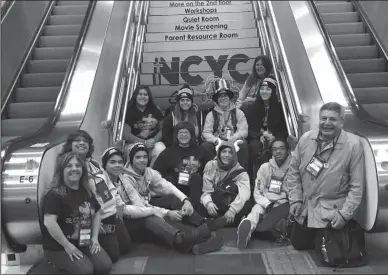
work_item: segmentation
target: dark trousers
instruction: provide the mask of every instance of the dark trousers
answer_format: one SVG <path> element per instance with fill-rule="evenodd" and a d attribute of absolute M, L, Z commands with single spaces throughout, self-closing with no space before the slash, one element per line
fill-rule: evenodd
<path fill-rule="evenodd" d="M 248 144 L 245 140 L 243 143 L 239 145 L 239 150 L 237 153 L 238 161 L 241 166 L 247 171 L 248 171 L 249 167 L 249 155 Z M 209 142 L 203 142 L 201 146 L 201 150 L 204 150 L 207 154 L 208 155 L 212 154 L 214 159 L 216 155 L 215 149 L 215 145 Z"/>
<path fill-rule="evenodd" d="M 82 248 L 78 247 L 84 255 L 84 257 L 80 259 L 75 259 L 72 261 L 69 256 L 64 249 L 60 250 L 44 250 L 44 255 L 46 260 L 56 268 L 62 271 L 72 274 L 108 274 L 112 266 L 112 261 L 103 248 L 101 248 L 101 251 L 96 254 L 91 254 L 88 247 L 84 247 Z"/>
<path fill-rule="evenodd" d="M 318 229 L 314 228 L 308 228 L 307 225 L 307 217 L 302 225 L 297 222 L 294 222 L 291 234 L 291 240 L 290 238 L 291 243 L 296 250 L 302 250 L 313 249 L 314 247 L 314 240 Z"/>
<path fill-rule="evenodd" d="M 111 259 L 113 263 L 117 262 L 121 254 L 125 254 L 130 251 L 131 243 L 131 238 L 129 233 L 124 224 L 123 220 L 116 219 L 115 228 L 115 232 L 106 234 L 99 234 L 99 242 Z"/>
<path fill-rule="evenodd" d="M 259 139 L 251 139 L 249 142 L 248 148 L 249 154 L 249 168 L 250 166 L 249 174 L 253 182 L 256 178 L 257 173 L 262 163 L 268 162 L 270 158 L 269 159 L 269 154 L 268 152 L 264 154 L 263 153 L 265 150 L 262 143 Z"/>

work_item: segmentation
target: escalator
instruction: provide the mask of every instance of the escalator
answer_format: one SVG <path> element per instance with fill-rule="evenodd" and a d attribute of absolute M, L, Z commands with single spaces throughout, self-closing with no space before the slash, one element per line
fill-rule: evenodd
<path fill-rule="evenodd" d="M 362 106 L 372 117 L 388 121 L 388 114 L 387 110 L 388 104 L 388 62 L 386 52 L 385 54 L 373 31 L 368 25 L 366 15 L 363 14 L 359 4 L 354 1 L 314 1 L 315 4 L 332 42 L 343 69 L 358 101 Z"/>
<path fill-rule="evenodd" d="M 10 90 L 8 99 L 2 105 L 2 115 L 1 138 L 2 144 L 6 141 L 33 133 L 41 127 L 52 113 L 57 98 L 61 90 L 62 84 L 76 45 L 89 5 L 89 1 L 56 1 L 48 12 L 50 13 L 32 50 L 28 60 L 25 64 L 24 68 L 21 68 L 19 77 L 15 78 Z"/>

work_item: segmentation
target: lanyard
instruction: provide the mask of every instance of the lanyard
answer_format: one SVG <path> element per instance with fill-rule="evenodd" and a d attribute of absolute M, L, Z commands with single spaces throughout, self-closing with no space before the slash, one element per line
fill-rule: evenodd
<path fill-rule="evenodd" d="M 338 134 L 338 135 L 333 141 L 333 145 L 330 151 L 330 153 L 327 159 L 326 161 L 325 159 L 326 164 L 328 162 L 335 149 L 335 147 L 338 141 L 340 134 Z M 316 141 L 317 145 L 314 156 L 319 155 L 321 158 L 321 155 L 323 151 L 324 147 L 323 149 L 322 147 L 319 154 L 317 153 L 319 148 L 319 142 L 318 140 Z M 318 137 L 319 139 L 319 136 Z"/>

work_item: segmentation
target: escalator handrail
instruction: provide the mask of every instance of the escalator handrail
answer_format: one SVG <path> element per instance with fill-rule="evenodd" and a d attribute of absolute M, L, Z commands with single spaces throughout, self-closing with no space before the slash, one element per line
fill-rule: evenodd
<path fill-rule="evenodd" d="M 80 31 L 80 33 L 77 39 L 75 49 L 67 69 L 65 75 L 62 85 L 52 112 L 50 116 L 42 126 L 36 132 L 7 141 L 2 147 L 1 154 L 1 170 L 3 170 L 4 166 L 5 159 L 14 148 L 20 148 L 26 145 L 30 139 L 34 139 L 39 136 L 41 136 L 51 130 L 58 119 L 60 115 L 60 110 L 61 110 L 67 94 L 67 91 L 70 85 L 72 77 L 74 73 L 77 63 L 80 54 L 84 43 L 87 31 L 91 21 L 93 12 L 96 5 L 98 1 L 90 1 Z M 50 14 L 52 9 L 55 4 L 55 1 L 49 4 L 52 6 L 48 14 Z M 35 37 L 34 41 L 37 41 L 39 37 Z M 47 19 L 42 21 L 45 23 L 49 16 L 48 17 L 46 13 Z M 26 59 L 22 64 L 27 64 Z M 40 36 L 41 32 L 36 33 Z M 31 48 L 28 52 L 32 52 Z M 40 29 L 43 29 L 42 25 Z M 27 60 L 30 58 L 27 56 Z"/>
<path fill-rule="evenodd" d="M 384 56 L 385 58 L 385 62 L 386 66 L 388 66 L 387 61 L 388 63 L 388 52 L 384 45 L 381 42 L 381 38 L 378 34 L 369 17 L 366 13 L 365 8 L 358 2 L 360 1 L 351 1 L 353 5 L 357 10 L 360 17 L 362 21 L 369 31 L 372 36 L 372 38 Z M 388 69 L 388 67 L 385 68 Z"/>
<path fill-rule="evenodd" d="M 358 101 L 356 96 L 344 70 L 335 48 L 328 31 L 326 28 L 322 17 L 315 2 L 316 1 L 308 1 L 312 10 L 318 26 L 323 37 L 329 53 L 342 83 L 343 84 L 346 96 L 349 106 L 352 111 L 359 119 L 367 121 L 376 125 L 384 127 L 388 127 L 388 123 L 382 120 L 376 119 L 369 114 Z"/>
<path fill-rule="evenodd" d="M 141 56 L 143 45 L 145 33 L 145 26 L 147 22 L 149 6 L 150 1 L 141 1 L 140 7 L 140 11 L 136 29 L 135 39 L 134 50 L 132 55 L 131 64 L 128 69 L 128 80 L 124 100 L 124 104 L 122 107 L 122 114 L 121 118 L 117 124 L 118 130 L 118 134 L 114 138 L 114 142 L 122 140 L 125 120 L 129 100 L 132 96 L 133 92 L 136 87 L 138 79 L 139 73 L 139 69 L 141 60 Z"/>
<path fill-rule="evenodd" d="M 278 90 L 280 98 L 283 111 L 284 115 L 290 114 L 291 119 L 291 123 L 287 118 L 285 119 L 287 128 L 289 134 L 299 138 L 301 134 L 298 125 L 301 125 L 302 122 L 299 121 L 302 116 L 301 106 L 297 104 L 298 100 L 293 101 L 290 95 L 291 93 L 294 98 L 298 98 L 297 96 L 296 89 L 291 77 L 286 77 L 280 76 L 280 72 L 274 54 L 273 43 L 271 43 L 269 35 L 269 31 L 266 24 L 266 18 L 265 14 L 267 14 L 270 20 L 273 22 L 275 22 L 271 13 L 266 13 L 266 6 L 262 5 L 262 1 L 254 1 L 254 5 L 255 5 L 260 16 L 262 24 L 258 23 L 258 27 L 263 29 L 259 31 L 263 35 L 262 39 L 264 43 L 268 49 L 268 53 L 264 53 L 270 56 L 272 63 L 274 67 L 274 72 L 275 76 L 278 81 Z M 281 56 L 285 55 L 284 49 L 279 41 L 278 37 L 279 33 L 276 33 L 270 37 L 276 37 L 276 41 L 274 41 L 278 46 L 281 52 Z M 290 72 L 289 67 L 285 60 L 282 58 L 281 62 L 286 69 L 286 73 L 290 76 Z M 288 83 L 287 88 L 282 84 Z M 275 28 L 274 32 L 278 32 L 278 28 Z M 289 110 L 288 112 L 286 108 L 286 105 L 288 106 Z M 284 102 L 288 102 L 285 105 Z"/>
<path fill-rule="evenodd" d="M 22 59 L 23 60 L 19 66 L 7 90 L 7 96 L 2 103 L 1 110 L 2 117 L 8 103 L 12 96 L 16 86 L 31 56 L 37 44 L 47 22 L 50 16 L 55 5 L 55 1 L 51 1 L 47 6 L 43 17 L 33 37 L 35 37 L 29 42 L 28 49 L 25 53 Z"/>
<path fill-rule="evenodd" d="M 122 96 L 123 90 L 121 85 L 125 79 L 125 73 L 130 63 L 130 56 L 126 53 L 131 50 L 133 41 L 132 37 L 129 37 L 131 25 L 135 15 L 134 1 L 130 1 L 128 10 L 128 14 L 125 27 L 123 40 L 122 43 L 118 63 L 118 68 L 117 68 L 113 85 L 111 99 L 108 110 L 107 117 L 104 124 L 104 128 L 108 129 L 112 127 L 113 118 L 118 106 L 121 106 L 122 102 Z"/>
<path fill-rule="evenodd" d="M 12 7 L 16 2 L 15 0 L 14 1 L 10 1 L 6 0 L 8 1 L 2 1 L 1 10 L 1 23 L 3 23 L 3 22 L 9 13 Z"/>

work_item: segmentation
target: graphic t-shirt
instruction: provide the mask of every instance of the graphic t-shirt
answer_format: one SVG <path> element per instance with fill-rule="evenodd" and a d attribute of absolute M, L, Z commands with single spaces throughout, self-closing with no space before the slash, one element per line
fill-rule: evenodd
<path fill-rule="evenodd" d="M 53 214 L 58 216 L 57 222 L 68 241 L 77 246 L 79 241 L 80 233 L 80 225 L 82 220 L 83 224 L 91 224 L 94 213 L 100 209 L 100 205 L 99 204 L 94 196 L 90 197 L 86 191 L 81 185 L 77 191 L 66 186 L 63 186 L 58 188 L 54 188 L 49 191 L 45 197 L 43 209 L 44 214 Z M 45 227 L 43 233 L 43 248 L 49 250 L 61 250 L 63 248 L 49 233 Z"/>
<path fill-rule="evenodd" d="M 139 110 L 136 106 L 135 106 L 130 109 L 128 109 L 126 117 L 126 122 L 131 128 L 131 133 L 137 137 L 141 138 L 146 140 L 154 137 L 159 131 L 159 123 L 163 118 L 163 116 L 159 109 L 155 108 L 148 108 L 143 112 Z"/>

